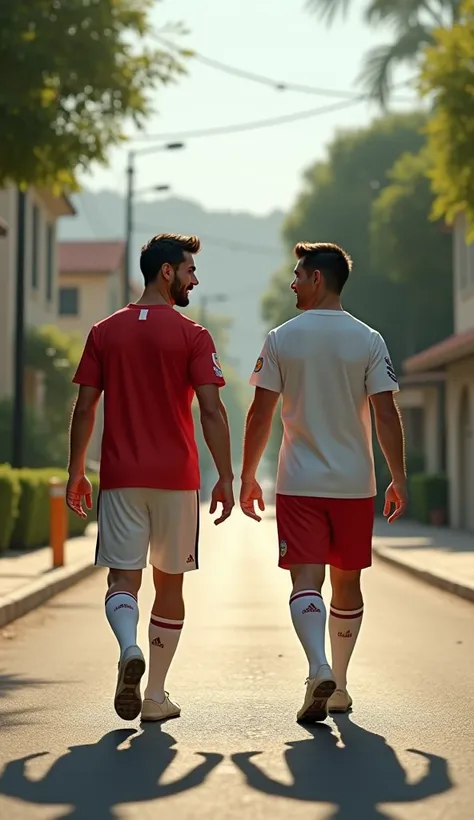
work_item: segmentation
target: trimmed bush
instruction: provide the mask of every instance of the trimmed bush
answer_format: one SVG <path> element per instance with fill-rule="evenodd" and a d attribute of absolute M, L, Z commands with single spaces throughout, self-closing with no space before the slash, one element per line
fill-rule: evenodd
<path fill-rule="evenodd" d="M 20 496 L 20 486 L 17 474 L 11 469 L 9 465 L 0 465 L 0 551 L 5 550 L 9 546 L 18 512 L 18 508 Z"/>
<path fill-rule="evenodd" d="M 449 484 L 446 476 L 442 475 L 419 473 L 411 477 L 409 485 L 409 491 L 411 499 L 411 512 L 414 519 L 422 523 L 428 524 L 432 523 L 432 513 L 444 512 L 446 521 L 448 516 L 448 496 Z"/>
<path fill-rule="evenodd" d="M 11 541 L 11 545 L 16 548 L 25 549 L 46 545 L 49 541 L 50 521 L 49 482 L 52 477 L 67 481 L 67 471 L 51 468 L 43 469 L 25 469 L 11 472 L 16 474 L 20 490 L 20 498 L 18 511 Z M 88 512 L 88 517 L 85 521 L 68 511 L 68 537 L 83 535 L 88 524 L 97 519 L 98 477 L 94 475 L 90 477 L 93 487 L 93 509 Z"/>

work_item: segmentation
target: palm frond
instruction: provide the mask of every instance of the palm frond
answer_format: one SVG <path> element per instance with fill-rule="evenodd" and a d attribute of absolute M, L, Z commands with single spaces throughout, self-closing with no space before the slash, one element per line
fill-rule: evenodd
<path fill-rule="evenodd" d="M 362 71 L 359 76 L 358 80 L 370 98 L 377 101 L 385 108 L 391 88 L 393 71 L 396 66 L 401 63 L 413 63 L 418 57 L 423 46 L 433 42 L 432 32 L 418 24 L 407 29 L 395 43 L 374 48 L 368 54 Z"/>
<path fill-rule="evenodd" d="M 306 5 L 310 12 L 318 16 L 322 20 L 326 22 L 330 25 L 334 22 L 335 18 L 339 15 L 343 17 L 347 16 L 348 11 L 353 3 L 352 0 L 306 0 Z"/>

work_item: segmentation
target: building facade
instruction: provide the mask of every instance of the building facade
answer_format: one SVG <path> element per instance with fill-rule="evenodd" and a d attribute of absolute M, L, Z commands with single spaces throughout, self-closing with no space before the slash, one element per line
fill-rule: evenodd
<path fill-rule="evenodd" d="M 453 527 L 474 531 L 474 244 L 467 241 L 467 223 L 464 215 L 459 215 L 454 226 L 454 274 L 453 279 L 455 332 L 452 336 L 407 360 L 404 364 L 406 379 L 429 381 L 436 377 L 443 386 L 437 393 L 435 409 L 431 400 L 425 393 L 422 402 L 425 418 L 431 413 L 432 422 L 430 435 L 426 432 L 426 457 L 434 472 L 445 471 L 449 479 L 450 495 L 450 522 Z M 444 449 L 444 459 L 436 456 Z"/>

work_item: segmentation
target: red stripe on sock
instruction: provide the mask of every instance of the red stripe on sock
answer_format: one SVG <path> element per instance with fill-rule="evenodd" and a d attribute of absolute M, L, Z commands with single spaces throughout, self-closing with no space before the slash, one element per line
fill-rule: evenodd
<path fill-rule="evenodd" d="M 363 608 L 357 611 L 344 613 L 335 612 L 331 608 L 330 615 L 336 618 L 346 620 L 353 620 L 357 619 L 363 615 Z"/>
<path fill-rule="evenodd" d="M 321 594 L 315 591 L 310 591 L 312 592 L 305 592 L 297 593 L 290 598 L 290 604 L 297 600 L 298 599 L 302 598 L 315 597 L 322 599 L 322 598 Z"/>
<path fill-rule="evenodd" d="M 106 603 L 114 597 L 115 597 L 119 595 L 124 595 L 130 597 L 137 603 L 137 597 L 135 596 L 131 593 L 124 591 L 118 591 L 120 592 L 116 592 L 109 594 L 111 595 L 106 596 L 105 603 Z"/>
<path fill-rule="evenodd" d="M 178 624 L 165 622 L 152 617 L 151 617 L 150 621 L 152 625 L 162 629 L 179 630 L 183 629 L 183 623 Z"/>

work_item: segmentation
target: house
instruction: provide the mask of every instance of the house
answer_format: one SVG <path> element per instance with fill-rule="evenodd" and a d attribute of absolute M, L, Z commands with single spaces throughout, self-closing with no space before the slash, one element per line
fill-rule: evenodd
<path fill-rule="evenodd" d="M 123 306 L 123 293 L 125 250 L 126 246 L 124 241 L 67 241 L 59 243 L 59 281 L 57 311 L 57 324 L 63 332 L 79 334 L 84 343 L 92 326 Z M 95 465 L 99 463 L 103 420 L 103 401 L 99 405 L 94 433 L 88 451 L 89 463 Z"/>
<path fill-rule="evenodd" d="M 0 189 L 0 223 L 2 236 L 0 242 L 0 348 L 2 352 L 0 359 L 0 398 L 13 395 L 14 386 L 14 365 L 18 266 L 24 261 L 24 327 L 32 327 L 56 323 L 57 279 L 56 229 L 58 218 L 74 215 L 75 211 L 66 195 L 56 196 L 49 190 L 30 188 L 22 194 L 14 185 Z M 26 396 L 31 393 L 30 374 L 26 374 Z"/>
<path fill-rule="evenodd" d="M 59 243 L 59 278 L 57 324 L 65 332 L 78 332 L 85 339 L 92 325 L 119 309 L 123 306 L 123 292 L 125 249 L 125 241 L 68 241 Z"/>
<path fill-rule="evenodd" d="M 467 223 L 465 215 L 459 215 L 454 226 L 454 321 L 455 333 L 443 341 L 409 358 L 404 364 L 406 378 L 418 392 L 425 417 L 425 444 L 429 470 L 435 472 L 445 468 L 449 480 L 450 492 L 450 522 L 452 526 L 474 532 L 474 243 L 467 243 Z"/>

